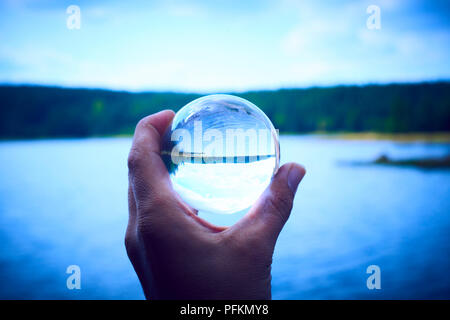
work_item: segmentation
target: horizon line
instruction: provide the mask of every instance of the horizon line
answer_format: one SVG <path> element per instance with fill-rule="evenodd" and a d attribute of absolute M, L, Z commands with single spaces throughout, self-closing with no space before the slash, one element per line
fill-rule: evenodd
<path fill-rule="evenodd" d="M 322 89 L 344 87 L 359 87 L 380 86 L 403 85 L 437 84 L 438 83 L 450 83 L 450 78 L 442 78 L 444 79 L 424 80 L 398 81 L 382 82 L 351 83 L 314 85 L 306 86 L 282 86 L 275 88 L 267 88 L 243 90 L 237 90 L 199 91 L 195 92 L 193 91 L 170 89 L 145 89 L 141 90 L 119 89 L 103 87 L 79 86 L 74 86 L 58 84 L 26 83 L 28 82 L 19 83 L 13 82 L 0 82 L 0 87 L 36 87 L 51 88 L 73 90 L 84 90 L 117 92 L 134 94 L 157 93 L 193 94 L 194 95 L 207 95 L 219 93 L 228 94 L 242 94 L 256 92 L 273 92 L 285 90 L 297 90 Z"/>

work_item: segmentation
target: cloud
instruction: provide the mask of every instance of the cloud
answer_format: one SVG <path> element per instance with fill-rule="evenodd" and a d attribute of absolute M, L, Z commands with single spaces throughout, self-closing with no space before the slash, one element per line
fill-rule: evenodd
<path fill-rule="evenodd" d="M 204 16 L 207 14 L 207 10 L 203 7 L 198 4 L 179 3 L 175 4 L 170 4 L 170 3 L 163 6 L 163 9 L 167 11 L 170 15 L 177 17 L 197 17 Z"/>
<path fill-rule="evenodd" d="M 445 3 L 438 7 L 422 0 L 385 2 L 379 1 L 382 17 L 382 30 L 370 30 L 366 29 L 367 7 L 373 1 L 277 1 L 273 0 L 244 2 L 196 1 L 139 1 L 132 7 L 118 1 L 104 2 L 80 1 L 82 16 L 82 29 L 75 31 L 66 30 L 64 5 L 43 1 L 19 0 L 13 4 L 2 3 L 4 10 L 0 10 L 0 27 L 8 32 L 0 34 L 0 81 L 16 81 L 137 90 L 149 89 L 199 91 L 223 91 L 273 88 L 300 85 L 320 85 L 416 79 L 450 78 L 450 30 L 444 19 L 448 13 L 440 13 Z"/>

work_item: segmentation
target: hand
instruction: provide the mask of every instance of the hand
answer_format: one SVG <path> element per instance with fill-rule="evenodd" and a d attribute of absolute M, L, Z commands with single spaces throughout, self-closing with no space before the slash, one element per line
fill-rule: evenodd
<path fill-rule="evenodd" d="M 305 174 L 305 169 L 294 163 L 286 164 L 281 167 L 273 178 L 270 185 L 246 215 L 234 225 L 228 228 L 215 226 L 197 216 L 197 212 L 184 203 L 172 187 L 168 172 L 160 156 L 160 138 L 174 116 L 174 112 L 166 110 L 144 118 L 137 125 L 128 161 L 129 173 L 129 220 L 125 238 L 125 244 L 128 255 L 139 278 L 146 297 L 156 299 L 271 299 L 271 268 L 273 251 L 279 233 L 289 217 L 297 186 Z"/>

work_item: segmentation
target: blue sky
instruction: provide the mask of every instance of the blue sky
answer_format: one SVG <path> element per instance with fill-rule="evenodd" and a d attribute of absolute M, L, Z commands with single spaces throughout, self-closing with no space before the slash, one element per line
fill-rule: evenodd
<path fill-rule="evenodd" d="M 95 87 L 134 91 L 149 90 L 168 90 L 198 92 L 216 92 L 350 84 L 408 82 L 450 79 L 450 1 L 384 0 L 354 1 L 234 0 L 146 1 L 96 1 L 0 0 L 0 83 L 24 83 L 84 87 Z M 66 27 L 67 7 L 73 4 L 79 6 L 81 11 L 81 29 L 71 31 Z M 367 7 L 373 4 L 379 6 L 381 11 L 381 30 L 370 30 L 366 27 Z"/>

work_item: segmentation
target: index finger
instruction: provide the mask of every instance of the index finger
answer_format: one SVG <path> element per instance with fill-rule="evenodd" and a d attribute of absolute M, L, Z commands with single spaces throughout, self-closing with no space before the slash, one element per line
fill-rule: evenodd
<path fill-rule="evenodd" d="M 167 194 L 171 192 L 171 186 L 168 172 L 160 156 L 160 143 L 161 137 L 173 118 L 175 113 L 170 110 L 165 110 L 146 117 L 140 120 L 136 128 L 130 153 L 128 158 L 129 178 L 132 189 L 136 202 L 137 210 L 141 206 L 145 206 L 151 199 L 159 194 Z"/>

